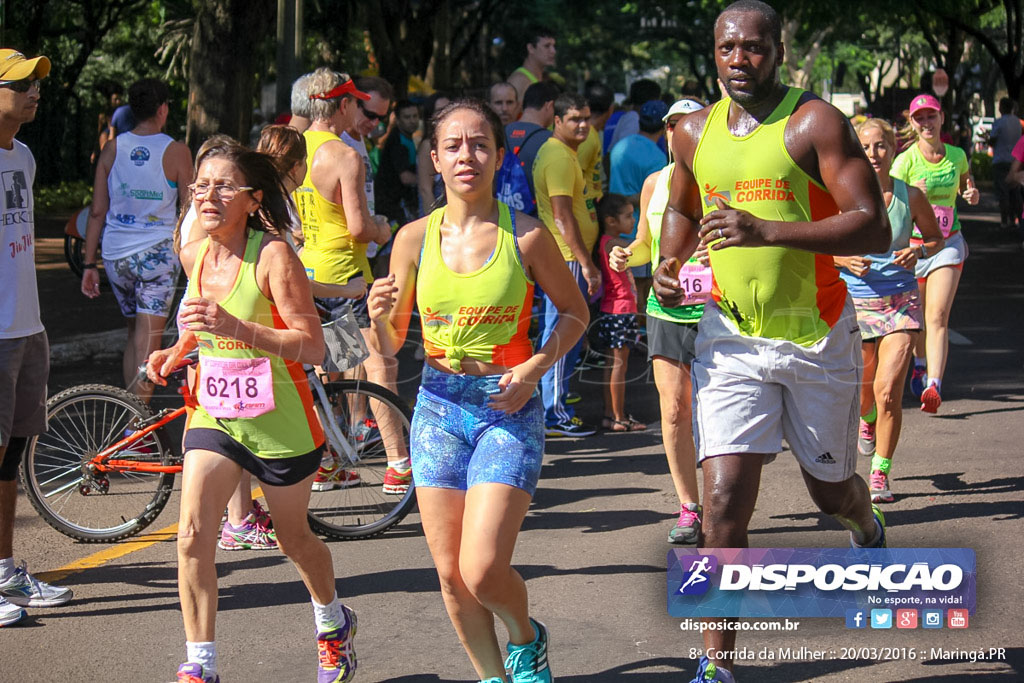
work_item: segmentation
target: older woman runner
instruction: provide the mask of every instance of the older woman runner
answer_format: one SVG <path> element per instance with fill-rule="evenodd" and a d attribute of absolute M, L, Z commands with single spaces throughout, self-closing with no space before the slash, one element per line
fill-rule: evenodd
<path fill-rule="evenodd" d="M 174 347 L 151 354 L 146 372 L 151 380 L 160 385 L 189 349 L 200 347 L 198 404 L 186 434 L 178 544 L 179 589 L 186 634 L 187 661 L 178 669 L 178 680 L 189 683 L 219 682 L 214 628 L 217 606 L 217 578 L 214 558 L 221 514 L 244 469 L 259 478 L 273 514 L 280 549 L 294 562 L 313 599 L 319 655 L 318 683 L 338 683 L 352 679 L 356 664 L 352 643 L 356 628 L 355 614 L 336 599 L 331 551 L 310 531 L 306 515 L 311 485 L 320 462 L 325 437 L 314 415 L 310 391 L 300 364 L 321 362 L 325 348 L 309 285 L 297 256 L 284 241 L 266 232 L 268 223 L 279 233 L 288 226 L 287 199 L 278 172 L 269 156 L 233 146 L 208 152 L 191 187 L 199 225 L 207 237 L 186 246 L 180 257 L 192 276 L 180 320 L 189 330 Z"/>
<path fill-rule="evenodd" d="M 914 343 L 922 326 L 922 314 L 914 268 L 925 253 L 939 253 L 943 246 L 943 239 L 934 214 L 924 193 L 889 174 L 896 148 L 894 131 L 886 121 L 872 118 L 857 126 L 858 137 L 879 181 L 887 206 L 893 240 L 887 253 L 833 258 L 853 300 L 861 333 L 864 371 L 861 388 L 859 453 L 872 457 L 869 484 L 872 502 L 892 502 L 894 498 L 889 486 L 889 474 L 901 427 L 903 387 Z M 911 229 L 916 224 L 924 242 L 916 247 L 910 244 Z"/>
<path fill-rule="evenodd" d="M 493 180 L 504 153 L 503 130 L 498 118 L 484 103 L 466 99 L 452 103 L 436 114 L 431 157 L 446 186 L 447 205 L 404 227 L 397 235 L 388 278 L 374 282 L 368 301 L 372 326 L 382 353 L 393 355 L 405 340 L 415 300 L 422 320 L 426 362 L 411 430 L 413 476 L 426 539 L 437 568 L 447 611 L 478 675 L 489 683 L 506 681 L 506 666 L 514 683 L 538 683 L 552 681 L 548 660 L 548 633 L 543 623 L 529 617 L 526 585 L 510 564 L 516 540 L 539 478 L 544 442 L 543 408 L 536 389 L 543 372 L 574 345 L 588 324 L 588 309 L 548 230 L 536 220 L 511 210 L 493 197 Z M 535 282 L 548 293 L 561 315 L 550 339 L 535 354 L 527 335 Z M 508 657 L 503 663 L 494 628 L 494 614 L 509 630 Z"/>
<path fill-rule="evenodd" d="M 935 414 L 941 403 L 942 380 L 948 356 L 948 319 L 968 250 L 962 234 L 956 202 L 958 192 L 969 204 L 977 205 L 980 195 L 969 172 L 969 162 L 962 148 L 941 142 L 940 136 L 944 116 L 937 98 L 923 93 L 914 98 L 910 107 L 910 127 L 916 138 L 915 143 L 895 159 L 890 175 L 918 188 L 926 194 L 945 240 L 945 246 L 936 253 L 928 252 L 918 260 L 915 270 L 925 314 L 925 334 L 919 336 L 914 353 L 914 365 L 911 378 L 911 390 L 921 401 L 921 410 Z M 922 245 L 922 234 L 914 229 L 910 242 L 914 247 Z"/>

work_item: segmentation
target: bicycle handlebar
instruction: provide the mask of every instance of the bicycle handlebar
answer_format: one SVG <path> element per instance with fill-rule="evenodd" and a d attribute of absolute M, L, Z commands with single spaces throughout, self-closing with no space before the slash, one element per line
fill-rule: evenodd
<path fill-rule="evenodd" d="M 187 368 L 198 364 L 198 350 L 194 349 L 183 357 L 179 363 L 164 379 L 168 379 L 183 372 Z M 144 381 L 149 382 L 147 372 L 148 362 L 140 365 L 137 371 L 136 378 L 136 382 Z"/>

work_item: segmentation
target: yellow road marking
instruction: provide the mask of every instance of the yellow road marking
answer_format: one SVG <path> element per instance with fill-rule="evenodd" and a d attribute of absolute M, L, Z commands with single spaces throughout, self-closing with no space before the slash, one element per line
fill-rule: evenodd
<path fill-rule="evenodd" d="M 142 535 L 132 540 L 115 545 L 104 549 L 52 571 L 35 573 L 36 577 L 45 582 L 54 582 L 62 580 L 68 576 L 90 569 L 99 567 L 111 561 L 161 542 L 172 539 L 177 533 L 178 525 L 175 523 L 157 531 Z M 252 492 L 252 498 L 264 497 L 261 488 L 257 486 Z"/>
<path fill-rule="evenodd" d="M 56 570 L 35 574 L 40 579 L 47 582 L 59 581 L 70 575 L 101 566 L 111 561 L 153 545 L 173 538 L 177 533 L 178 524 L 173 524 L 154 532 L 142 535 L 132 540 L 106 548 L 81 559 L 72 562 Z"/>

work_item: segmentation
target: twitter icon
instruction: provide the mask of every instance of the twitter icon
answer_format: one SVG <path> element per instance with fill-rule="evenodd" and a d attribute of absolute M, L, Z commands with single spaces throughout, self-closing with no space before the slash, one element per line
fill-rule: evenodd
<path fill-rule="evenodd" d="M 871 609 L 871 627 L 875 629 L 892 629 L 892 611 L 888 609 Z"/>

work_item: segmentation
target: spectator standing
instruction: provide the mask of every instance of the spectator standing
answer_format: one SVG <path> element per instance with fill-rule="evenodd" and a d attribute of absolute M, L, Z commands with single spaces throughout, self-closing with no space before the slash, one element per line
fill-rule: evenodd
<path fill-rule="evenodd" d="M 589 81 L 585 88 L 584 94 L 591 112 L 589 121 L 590 131 L 587 138 L 577 151 L 590 199 L 596 204 L 605 193 L 605 185 L 606 181 L 602 135 L 605 125 L 611 115 L 614 102 L 614 94 L 608 86 L 596 81 Z"/>
<path fill-rule="evenodd" d="M 137 126 L 107 143 L 101 152 L 97 166 L 91 207 L 88 219 L 81 291 L 91 299 L 100 295 L 96 258 L 102 234 L 102 256 L 107 277 L 128 328 L 128 339 L 123 358 L 123 377 L 126 386 L 148 403 L 153 387 L 149 382 L 136 382 L 137 367 L 159 348 L 164 327 L 176 289 L 180 268 L 173 249 L 173 236 L 179 209 L 184 210 L 189 200 L 189 186 L 193 177 L 192 157 L 188 147 L 163 133 L 169 112 L 169 92 L 165 83 L 156 79 L 141 79 L 129 88 L 129 104 Z"/>
<path fill-rule="evenodd" d="M 14 138 L 21 126 L 34 120 L 40 100 L 39 80 L 49 74 L 51 63 L 45 55 L 29 59 L 13 49 L 1 49 L 0 54 L 0 176 L 3 180 L 3 194 L 0 200 L 4 220 L 0 224 L 0 243 L 14 246 L 0 250 L 0 627 L 14 623 L 26 617 L 25 607 L 53 607 L 68 602 L 73 595 L 69 589 L 51 586 L 32 577 L 24 564 L 16 568 L 13 556 L 13 536 L 17 495 L 16 475 L 28 439 L 46 430 L 46 387 L 49 371 L 49 348 L 46 333 L 41 320 L 34 257 L 34 200 L 32 190 L 36 167 L 34 158 L 28 147 Z"/>
<path fill-rule="evenodd" d="M 517 156 L 529 182 L 531 192 L 536 199 L 537 194 L 533 184 L 533 168 L 539 149 L 552 135 L 550 130 L 554 119 L 554 103 L 558 95 L 558 88 L 553 84 L 544 82 L 528 86 L 523 99 L 523 111 L 519 120 L 505 126 L 506 150 Z"/>
<path fill-rule="evenodd" d="M 495 176 L 495 185 L 496 197 L 511 208 L 532 215 L 536 215 L 536 205 L 527 176 L 517 155 L 506 150 L 502 158 L 502 163 Z M 500 144 L 505 147 L 504 128 L 514 122 L 520 113 L 519 106 L 514 87 L 502 81 L 491 86 L 489 94 L 489 105 L 498 117 L 502 125 Z"/>
<path fill-rule="evenodd" d="M 1022 134 L 1020 119 L 1015 114 L 1016 103 L 1008 97 L 1002 97 L 999 103 L 1000 117 L 993 123 L 987 142 L 993 148 L 992 169 L 994 183 L 1000 210 L 1000 229 L 1005 230 L 1013 229 L 1020 218 L 1021 212 L 1020 192 L 1014 191 L 1006 182 L 1009 171 L 1013 161 L 1012 151 Z"/>
<path fill-rule="evenodd" d="M 625 103 L 627 110 L 614 122 L 609 122 L 605 129 L 605 149 L 612 150 L 622 138 L 637 134 L 639 130 L 639 109 L 648 101 L 661 99 L 661 88 L 657 83 L 649 79 L 639 79 L 631 84 L 628 97 Z"/>
<path fill-rule="evenodd" d="M 545 27 L 535 26 L 530 29 L 526 50 L 527 54 L 523 64 L 511 73 L 507 80 L 516 90 L 518 99 L 522 102 L 525 109 L 525 93 L 529 86 L 539 83 L 543 80 L 545 68 L 554 67 L 556 60 L 556 40 L 553 31 Z"/>
<path fill-rule="evenodd" d="M 660 100 L 651 100 L 643 105 L 638 113 L 639 133 L 622 138 L 612 149 L 610 155 L 610 191 L 626 196 L 627 200 L 638 210 L 640 203 L 640 194 L 645 180 L 652 174 L 662 169 L 667 164 L 667 157 L 658 144 L 664 137 L 664 118 L 668 112 L 668 106 Z"/>
<path fill-rule="evenodd" d="M 583 294 L 587 297 L 594 297 L 601 288 L 601 274 L 591 255 L 598 236 L 596 213 L 587 206 L 586 184 L 577 157 L 577 150 L 588 135 L 590 111 L 585 99 L 578 94 L 566 93 L 559 96 L 554 103 L 554 133 L 540 149 L 533 170 L 539 216 L 555 238 L 561 253 Z M 584 425 L 567 403 L 568 380 L 582 347 L 581 340 L 543 374 L 541 383 L 545 413 L 546 433 L 550 436 L 590 436 L 596 431 Z M 550 296 L 544 292 L 540 345 L 546 344 L 558 323 L 559 312 Z"/>
<path fill-rule="evenodd" d="M 439 199 L 444 193 L 444 185 L 440 174 L 436 170 L 430 155 L 430 139 L 432 134 L 434 114 L 442 109 L 450 103 L 450 98 L 446 93 L 436 92 L 424 101 L 422 116 L 423 122 L 423 131 L 418 148 L 416 162 L 417 188 L 419 199 L 419 215 L 425 215 L 430 212 Z"/>
<path fill-rule="evenodd" d="M 413 137 L 419 127 L 420 115 L 418 106 L 409 100 L 402 99 L 396 104 L 394 112 L 394 126 L 382 148 L 380 163 L 375 182 L 375 188 L 379 209 L 388 219 L 402 225 L 419 216 L 417 189 L 417 145 Z"/>

